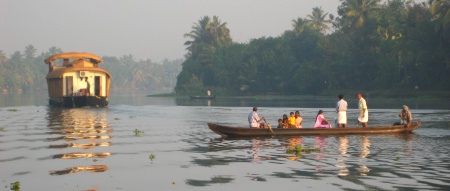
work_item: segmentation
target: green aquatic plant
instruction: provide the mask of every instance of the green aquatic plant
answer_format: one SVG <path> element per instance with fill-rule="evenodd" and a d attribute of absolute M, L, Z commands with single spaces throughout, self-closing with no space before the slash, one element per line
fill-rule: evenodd
<path fill-rule="evenodd" d="M 93 162 L 97 162 L 98 160 L 97 159 L 93 159 Z"/>
<path fill-rule="evenodd" d="M 0 131 L 3 131 L 4 129 L 4 127 L 0 127 Z"/>
<path fill-rule="evenodd" d="M 21 182 L 17 181 L 13 183 L 11 183 L 10 188 L 10 190 L 19 191 L 20 191 L 20 183 Z"/>
<path fill-rule="evenodd" d="M 286 149 L 286 153 L 289 154 L 293 154 L 297 156 L 300 156 L 302 152 L 308 153 L 315 152 L 319 152 L 321 151 L 320 148 L 302 148 L 302 146 L 300 145 L 296 145 L 293 147 L 289 147 Z"/>
<path fill-rule="evenodd" d="M 7 111 L 15 112 L 19 111 L 16 109 L 8 109 Z"/>
<path fill-rule="evenodd" d="M 139 136 L 144 133 L 144 132 L 137 129 L 136 128 L 133 132 L 135 133 L 135 136 Z"/>
<path fill-rule="evenodd" d="M 129 116 L 129 118 L 135 118 L 137 116 Z"/>
<path fill-rule="evenodd" d="M 150 154 L 149 157 L 149 158 L 152 162 L 154 158 L 155 160 L 155 155 L 154 154 Z"/>
<path fill-rule="evenodd" d="M 113 118 L 116 120 L 121 120 L 118 118 Z"/>

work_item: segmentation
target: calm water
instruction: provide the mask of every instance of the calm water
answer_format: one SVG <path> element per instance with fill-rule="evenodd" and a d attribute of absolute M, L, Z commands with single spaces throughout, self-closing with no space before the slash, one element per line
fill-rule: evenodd
<path fill-rule="evenodd" d="M 447 103 L 420 102 L 408 103 L 412 109 L 414 119 L 422 119 L 422 126 L 412 134 L 284 137 L 268 137 L 248 139 L 224 139 L 207 128 L 207 122 L 236 125 L 246 125 L 246 118 L 253 105 L 259 105 L 259 114 L 272 124 L 285 113 L 299 109 L 304 119 L 303 127 L 311 127 L 318 110 L 323 108 L 326 117 L 333 118 L 332 108 L 336 101 L 298 100 L 252 100 L 225 98 L 208 101 L 202 100 L 145 97 L 145 94 L 113 94 L 108 108 L 57 109 L 47 107 L 46 93 L 37 95 L 3 95 L 0 100 L 0 164 L 0 190 L 9 190 L 9 184 L 19 180 L 22 190 L 210 190 L 270 190 L 282 188 L 288 190 L 450 190 L 450 110 Z M 368 100 L 370 115 L 369 126 L 392 124 L 397 118 L 402 102 L 382 103 Z M 321 148 L 321 152 L 304 153 L 300 156 L 286 154 L 286 148 L 299 144 L 307 148 Z M 356 99 L 347 99 L 352 109 L 348 112 L 349 122 L 356 121 Z"/>

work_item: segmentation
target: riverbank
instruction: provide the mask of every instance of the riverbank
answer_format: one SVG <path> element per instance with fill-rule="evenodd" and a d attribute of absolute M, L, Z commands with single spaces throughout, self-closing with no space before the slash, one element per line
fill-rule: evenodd
<path fill-rule="evenodd" d="M 332 100 L 337 99 L 339 94 L 343 94 L 347 99 L 356 97 L 357 92 L 361 92 L 365 98 L 374 99 L 390 99 L 413 100 L 435 100 L 437 101 L 442 100 L 446 101 L 450 99 L 450 91 L 423 90 L 403 90 L 399 89 L 397 90 L 374 90 L 366 91 L 344 90 L 327 90 L 313 95 L 309 94 L 299 95 L 276 95 L 272 94 L 268 95 L 218 95 L 218 97 L 248 98 L 259 99 L 294 99 L 317 100 Z M 163 93 L 161 94 L 157 94 L 147 95 L 147 97 L 185 97 L 189 95 L 178 95 L 175 93 Z"/>

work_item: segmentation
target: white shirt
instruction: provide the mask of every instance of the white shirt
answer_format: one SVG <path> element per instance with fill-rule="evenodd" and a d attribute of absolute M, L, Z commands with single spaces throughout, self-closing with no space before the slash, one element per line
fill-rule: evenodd
<path fill-rule="evenodd" d="M 257 113 L 258 112 L 253 111 L 249 113 L 248 118 L 249 126 L 252 127 L 259 127 L 259 123 L 258 122 L 260 119 Z"/>
<path fill-rule="evenodd" d="M 340 99 L 337 103 L 336 110 L 336 112 L 342 111 L 346 111 L 348 106 L 348 104 L 344 99 Z"/>
<path fill-rule="evenodd" d="M 361 113 L 362 113 L 362 112 L 364 109 L 367 110 L 367 106 L 366 102 L 364 98 L 361 98 L 359 101 L 358 107 Z"/>

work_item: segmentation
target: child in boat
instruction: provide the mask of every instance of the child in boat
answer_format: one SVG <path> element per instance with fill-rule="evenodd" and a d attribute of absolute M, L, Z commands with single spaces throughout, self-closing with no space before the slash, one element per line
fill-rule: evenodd
<path fill-rule="evenodd" d="M 295 128 L 302 128 L 302 124 L 301 126 L 303 118 L 301 117 L 299 111 L 296 111 L 295 114 Z"/>
<path fill-rule="evenodd" d="M 283 124 L 283 128 L 288 128 L 289 127 L 289 123 L 288 118 L 286 114 L 283 114 L 283 119 L 282 117 Z"/>
<path fill-rule="evenodd" d="M 288 119 L 288 128 L 295 128 L 295 123 L 296 119 L 294 113 L 295 112 L 290 112 L 290 117 Z"/>
<path fill-rule="evenodd" d="M 283 128 L 284 124 L 283 125 L 283 121 L 280 117 L 280 119 L 278 119 L 278 124 L 277 128 Z"/>
<path fill-rule="evenodd" d="M 316 117 L 316 121 L 314 127 L 315 128 L 332 128 L 331 125 L 327 119 L 325 118 L 322 110 L 319 110 L 319 111 Z"/>

